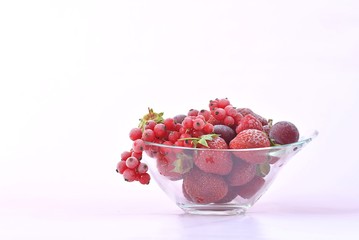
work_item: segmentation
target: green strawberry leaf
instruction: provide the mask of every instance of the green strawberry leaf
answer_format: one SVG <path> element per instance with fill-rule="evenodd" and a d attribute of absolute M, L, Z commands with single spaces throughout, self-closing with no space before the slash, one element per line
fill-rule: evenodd
<path fill-rule="evenodd" d="M 208 148 L 209 148 L 208 144 L 206 140 L 207 139 L 201 138 L 198 140 L 198 143 Z"/>
<path fill-rule="evenodd" d="M 199 143 L 200 144 L 208 148 L 209 148 L 207 141 L 210 141 L 219 136 L 221 136 L 218 134 L 205 134 L 207 135 L 203 135 L 198 138 L 182 138 L 178 140 L 190 140 L 193 142 L 195 149 Z"/>

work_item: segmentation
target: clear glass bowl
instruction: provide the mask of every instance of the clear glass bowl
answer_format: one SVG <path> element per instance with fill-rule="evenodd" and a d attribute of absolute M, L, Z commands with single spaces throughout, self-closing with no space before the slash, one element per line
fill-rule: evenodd
<path fill-rule="evenodd" d="M 151 176 L 165 193 L 185 212 L 190 214 L 211 215 L 227 215 L 244 214 L 262 196 L 272 183 L 280 170 L 286 163 L 318 135 L 318 131 L 314 130 L 307 135 L 300 138 L 298 142 L 290 144 L 265 148 L 245 149 L 222 149 L 190 148 L 178 147 L 146 142 L 145 153 L 142 158 L 148 165 Z M 213 164 L 213 165 L 206 169 L 207 164 Z"/>

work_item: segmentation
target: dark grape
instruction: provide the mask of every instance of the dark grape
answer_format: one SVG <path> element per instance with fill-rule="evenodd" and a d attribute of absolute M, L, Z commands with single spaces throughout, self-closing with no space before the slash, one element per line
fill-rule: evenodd
<path fill-rule="evenodd" d="M 269 137 L 274 140 L 275 143 L 282 144 L 288 144 L 293 143 L 298 141 L 299 137 L 299 132 L 297 128 L 293 123 L 286 121 L 282 121 L 275 123 L 271 128 L 269 133 Z"/>
<path fill-rule="evenodd" d="M 236 136 L 236 132 L 230 127 L 225 125 L 218 124 L 220 125 L 214 125 L 214 133 L 219 134 L 225 140 L 227 144 Z"/>
<path fill-rule="evenodd" d="M 175 118 L 173 118 L 176 124 L 177 123 L 182 123 L 182 121 L 183 121 L 185 117 L 186 117 L 188 116 L 184 114 L 180 114 L 175 116 L 173 117 Z"/>

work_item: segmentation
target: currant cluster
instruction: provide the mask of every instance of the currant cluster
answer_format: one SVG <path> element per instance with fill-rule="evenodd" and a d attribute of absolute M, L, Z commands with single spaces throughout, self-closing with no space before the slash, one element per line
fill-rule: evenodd
<path fill-rule="evenodd" d="M 243 115 L 236 108 L 231 105 L 229 100 L 226 98 L 222 98 L 224 99 L 219 99 L 211 100 L 209 104 L 209 106 L 211 114 L 210 122 L 216 125 L 222 124 L 227 126 L 232 127 L 238 124 L 243 117 Z"/>
<path fill-rule="evenodd" d="M 133 129 L 130 133 L 130 138 L 134 140 L 133 147 L 130 151 L 126 151 L 122 152 L 121 157 L 121 161 L 117 165 L 116 171 L 121 174 L 123 174 L 124 179 L 129 182 L 138 181 L 143 184 L 148 184 L 150 180 L 150 176 L 147 172 L 148 168 L 147 164 L 140 162 L 142 158 L 142 154 L 144 147 L 144 141 L 141 139 L 142 133 L 139 137 L 139 133 L 141 133 L 141 129 Z"/>

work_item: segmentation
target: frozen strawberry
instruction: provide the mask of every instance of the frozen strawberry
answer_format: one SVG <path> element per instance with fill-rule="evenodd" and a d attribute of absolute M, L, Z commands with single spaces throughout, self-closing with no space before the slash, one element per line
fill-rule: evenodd
<path fill-rule="evenodd" d="M 212 115 L 208 118 L 210 119 L 206 122 L 213 124 L 211 125 L 216 125 L 221 124 L 221 121 L 220 121 L 213 117 L 215 116 Z"/>
<path fill-rule="evenodd" d="M 231 171 L 233 163 L 232 162 L 231 155 L 229 152 L 221 151 L 212 151 L 207 149 L 203 150 L 198 149 L 197 155 L 194 158 L 194 164 L 200 169 L 205 172 L 209 173 L 213 173 L 221 175 L 227 175 Z M 211 149 L 228 149 L 228 146 L 224 139 L 220 137 L 216 137 L 212 139 L 214 140 L 207 141 L 208 147 Z"/>
<path fill-rule="evenodd" d="M 254 196 L 263 186 L 265 182 L 265 181 L 262 177 L 256 176 L 250 181 L 250 182 L 244 185 L 237 188 L 237 194 L 243 198 L 244 198 L 248 199 Z"/>
<path fill-rule="evenodd" d="M 182 184 L 182 191 L 183 195 L 187 200 L 192 202 L 192 199 L 191 198 L 186 191 L 186 190 L 183 183 Z"/>
<path fill-rule="evenodd" d="M 246 129 L 238 134 L 230 143 L 229 146 L 232 149 L 244 149 L 259 148 L 270 147 L 270 142 L 268 136 L 262 131 L 255 129 Z M 250 163 L 262 163 L 266 161 L 267 157 L 267 150 L 257 150 L 255 151 L 237 151 L 233 153 L 238 157 Z"/>
<path fill-rule="evenodd" d="M 262 132 L 263 128 L 262 123 L 252 115 L 251 114 L 247 114 L 240 120 L 237 127 L 236 128 L 236 132 L 237 134 L 244 130 L 249 129 L 254 129 L 261 130 Z"/>
<path fill-rule="evenodd" d="M 235 199 L 238 195 L 238 189 L 237 189 L 238 187 L 229 186 L 228 188 L 228 192 L 227 193 L 223 198 L 216 202 L 217 203 L 226 203 L 230 202 Z"/>
<path fill-rule="evenodd" d="M 227 183 L 231 186 L 239 186 L 243 185 L 247 183 L 253 179 L 256 173 L 256 166 L 257 165 L 248 163 L 237 158 L 235 158 L 232 170 L 228 176 L 226 177 Z"/>
<path fill-rule="evenodd" d="M 175 164 L 174 164 L 176 159 L 173 154 L 165 156 L 163 155 L 158 155 L 157 162 L 157 168 L 160 174 L 166 177 L 171 180 L 175 181 L 183 178 L 183 175 L 175 170 Z"/>
<path fill-rule="evenodd" d="M 236 110 L 244 116 L 248 115 L 249 114 L 253 115 L 254 117 L 260 121 L 263 126 L 268 124 L 268 123 L 267 119 L 252 111 L 251 109 L 247 108 L 237 108 Z"/>
<path fill-rule="evenodd" d="M 228 192 L 228 186 L 223 177 L 219 175 L 208 173 L 202 171 L 197 168 L 193 168 L 189 173 L 185 174 L 183 181 L 184 188 L 187 195 L 193 202 L 200 204 L 206 204 L 216 202 L 224 198 Z"/>

